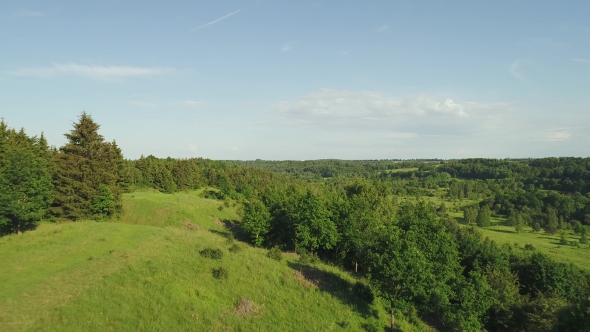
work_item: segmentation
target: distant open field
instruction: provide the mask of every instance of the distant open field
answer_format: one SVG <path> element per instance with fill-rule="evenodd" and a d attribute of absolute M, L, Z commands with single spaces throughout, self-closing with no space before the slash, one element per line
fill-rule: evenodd
<path fill-rule="evenodd" d="M 581 244 L 578 246 L 570 244 L 560 245 L 560 234 L 549 235 L 542 231 L 534 233 L 530 227 L 525 228 L 524 232 L 518 233 L 514 230 L 514 227 L 495 225 L 487 228 L 479 228 L 483 235 L 499 243 L 508 243 L 512 245 L 517 244 L 522 248 L 527 244 L 533 245 L 535 249 L 540 251 L 548 255 L 557 261 L 568 263 L 572 263 L 582 268 L 590 270 L 590 249 L 588 245 Z M 568 230 L 566 238 L 568 242 L 579 243 L 579 236 Z"/>

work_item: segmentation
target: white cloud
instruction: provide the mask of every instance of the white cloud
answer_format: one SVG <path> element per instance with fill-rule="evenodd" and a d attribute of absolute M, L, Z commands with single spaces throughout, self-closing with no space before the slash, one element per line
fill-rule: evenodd
<path fill-rule="evenodd" d="M 153 103 L 140 101 L 130 101 L 129 104 L 134 106 L 143 107 L 154 107 L 157 106 Z"/>
<path fill-rule="evenodd" d="M 400 97 L 385 95 L 379 92 L 371 91 L 342 91 L 330 89 L 322 89 L 316 92 L 303 96 L 298 101 L 283 101 L 272 105 L 273 112 L 282 116 L 290 118 L 306 118 L 345 119 L 381 120 L 385 118 L 407 115 L 420 115 L 437 114 L 458 117 L 467 117 L 467 104 L 457 104 L 452 99 L 448 98 L 443 101 L 426 96 Z"/>
<path fill-rule="evenodd" d="M 525 80 L 523 76 L 520 72 L 519 70 L 520 68 L 520 64 L 517 62 L 515 62 L 510 65 L 510 74 L 514 77 L 524 82 L 525 82 Z"/>
<path fill-rule="evenodd" d="M 129 67 L 131 66 L 90 66 L 71 63 L 69 64 L 55 64 L 51 67 L 39 68 L 22 68 L 11 72 L 12 75 L 19 76 L 42 77 L 49 77 L 63 75 L 81 76 L 93 79 L 111 80 L 116 79 L 134 77 L 141 77 L 161 75 L 171 72 L 170 68 Z"/>
<path fill-rule="evenodd" d="M 561 141 L 569 139 L 571 136 L 569 132 L 565 130 L 559 130 L 561 131 L 556 131 L 545 134 L 545 140 L 550 141 Z"/>
<path fill-rule="evenodd" d="M 195 144 L 189 144 L 188 149 L 189 151 L 196 152 L 197 150 L 197 145 Z"/>
<path fill-rule="evenodd" d="M 198 101 L 193 101 L 187 100 L 180 103 L 184 106 L 192 108 L 200 108 L 204 107 L 207 103 L 206 102 Z"/>
<path fill-rule="evenodd" d="M 384 139 L 409 139 L 421 136 L 435 137 L 441 135 L 453 136 L 466 135 L 479 135 L 484 132 L 491 133 L 508 132 L 511 126 L 506 117 L 513 105 L 506 103 L 456 102 L 451 98 L 436 98 L 426 95 L 408 96 L 402 97 L 375 91 L 346 91 L 327 89 L 322 89 L 313 93 L 303 96 L 296 100 L 278 102 L 270 105 L 271 111 L 277 118 L 278 122 L 286 125 L 318 127 L 323 130 L 346 129 L 351 135 L 373 133 L 385 133 Z"/>
<path fill-rule="evenodd" d="M 575 58 L 576 59 L 572 59 L 572 61 L 583 63 L 590 63 L 590 60 L 589 59 L 585 59 Z"/>
<path fill-rule="evenodd" d="M 282 52 L 287 52 L 291 51 L 291 47 L 288 43 L 287 45 L 283 46 L 281 49 Z"/>
<path fill-rule="evenodd" d="M 46 13 L 41 11 L 35 11 L 27 9 L 21 8 L 12 13 L 12 17 L 18 18 L 23 17 L 41 17 L 46 15 Z"/>
<path fill-rule="evenodd" d="M 378 32 L 384 32 L 389 30 L 389 26 L 387 25 L 383 25 L 381 26 L 374 31 Z"/>

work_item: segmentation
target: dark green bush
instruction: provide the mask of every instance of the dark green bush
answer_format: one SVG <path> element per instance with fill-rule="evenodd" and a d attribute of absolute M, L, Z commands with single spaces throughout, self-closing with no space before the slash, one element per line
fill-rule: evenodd
<path fill-rule="evenodd" d="M 379 319 L 378 319 L 374 317 L 369 317 L 362 326 L 366 332 L 380 332 L 384 331 L 384 328 Z"/>
<path fill-rule="evenodd" d="M 281 249 L 277 246 L 275 246 L 267 252 L 267 257 L 280 261 L 282 260 L 282 253 Z"/>
<path fill-rule="evenodd" d="M 302 264 L 312 264 L 320 262 L 320 260 L 316 253 L 308 253 L 310 252 L 304 250 L 300 252 L 299 262 Z"/>
<path fill-rule="evenodd" d="M 368 303 L 372 303 L 373 302 L 375 298 L 373 293 L 369 286 L 368 286 L 361 282 L 357 281 L 353 286 L 352 289 L 354 294 L 364 301 Z"/>
<path fill-rule="evenodd" d="M 223 267 L 218 267 L 220 268 L 213 269 L 212 272 L 213 277 L 217 279 L 227 279 L 229 275 L 229 271 Z"/>
<path fill-rule="evenodd" d="M 223 255 L 223 252 L 219 249 L 206 248 L 200 251 L 201 256 L 205 257 L 206 258 L 215 259 L 217 260 L 222 259 Z"/>
<path fill-rule="evenodd" d="M 233 244 L 229 249 L 230 252 L 235 253 L 236 253 L 242 250 L 242 248 L 236 244 Z"/>

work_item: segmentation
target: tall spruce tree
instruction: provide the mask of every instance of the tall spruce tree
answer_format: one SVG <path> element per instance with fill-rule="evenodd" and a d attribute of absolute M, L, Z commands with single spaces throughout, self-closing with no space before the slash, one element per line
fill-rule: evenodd
<path fill-rule="evenodd" d="M 54 176 L 55 194 L 55 200 L 52 210 L 54 216 L 75 220 L 93 215 L 92 205 L 96 196 L 105 194 L 105 185 L 113 196 L 115 209 L 120 209 L 121 188 L 119 186 L 119 177 L 123 164 L 123 157 L 115 142 L 111 143 L 105 141 L 98 131 L 101 126 L 94 122 L 89 114 L 83 111 L 77 122 L 73 124 L 73 129 L 64 136 L 69 140 L 67 144 L 61 147 L 56 155 L 56 171 Z"/>

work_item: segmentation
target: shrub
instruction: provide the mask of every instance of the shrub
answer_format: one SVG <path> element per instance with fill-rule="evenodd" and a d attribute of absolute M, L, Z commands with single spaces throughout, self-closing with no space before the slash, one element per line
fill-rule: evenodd
<path fill-rule="evenodd" d="M 223 204 L 222 206 L 221 204 L 218 208 L 219 211 L 222 211 L 224 208 Z"/>
<path fill-rule="evenodd" d="M 353 286 L 352 289 L 353 293 L 357 296 L 364 301 L 368 303 L 372 303 L 373 302 L 375 298 L 371 288 L 361 282 L 357 281 Z"/>
<path fill-rule="evenodd" d="M 282 260 L 282 253 L 281 249 L 277 246 L 275 246 L 267 252 L 267 257 L 280 261 Z"/>
<path fill-rule="evenodd" d="M 217 279 L 227 279 L 229 275 L 229 271 L 223 267 L 218 267 L 220 268 L 213 269 L 212 272 L 213 277 Z"/>
<path fill-rule="evenodd" d="M 235 253 L 236 253 L 242 250 L 242 248 L 236 244 L 233 244 L 229 249 L 230 252 Z"/>
<path fill-rule="evenodd" d="M 223 252 L 219 249 L 206 248 L 202 250 L 201 249 L 200 253 L 202 257 L 213 259 L 221 259 L 223 256 Z"/>
<path fill-rule="evenodd" d="M 526 244 L 524 247 L 525 250 L 534 251 L 535 249 L 533 245 L 531 244 Z"/>
<path fill-rule="evenodd" d="M 227 241 L 226 239 L 227 244 L 231 245 L 234 244 L 235 238 L 233 234 L 234 233 L 228 233 L 226 236 Z"/>
<path fill-rule="evenodd" d="M 320 262 L 320 258 L 316 255 L 318 254 L 305 252 L 300 255 L 299 262 L 303 264 L 313 264 L 318 263 Z"/>
<path fill-rule="evenodd" d="M 384 331 L 384 329 L 379 319 L 378 319 L 374 317 L 369 317 L 366 321 L 362 326 L 367 332 L 380 332 Z"/>

